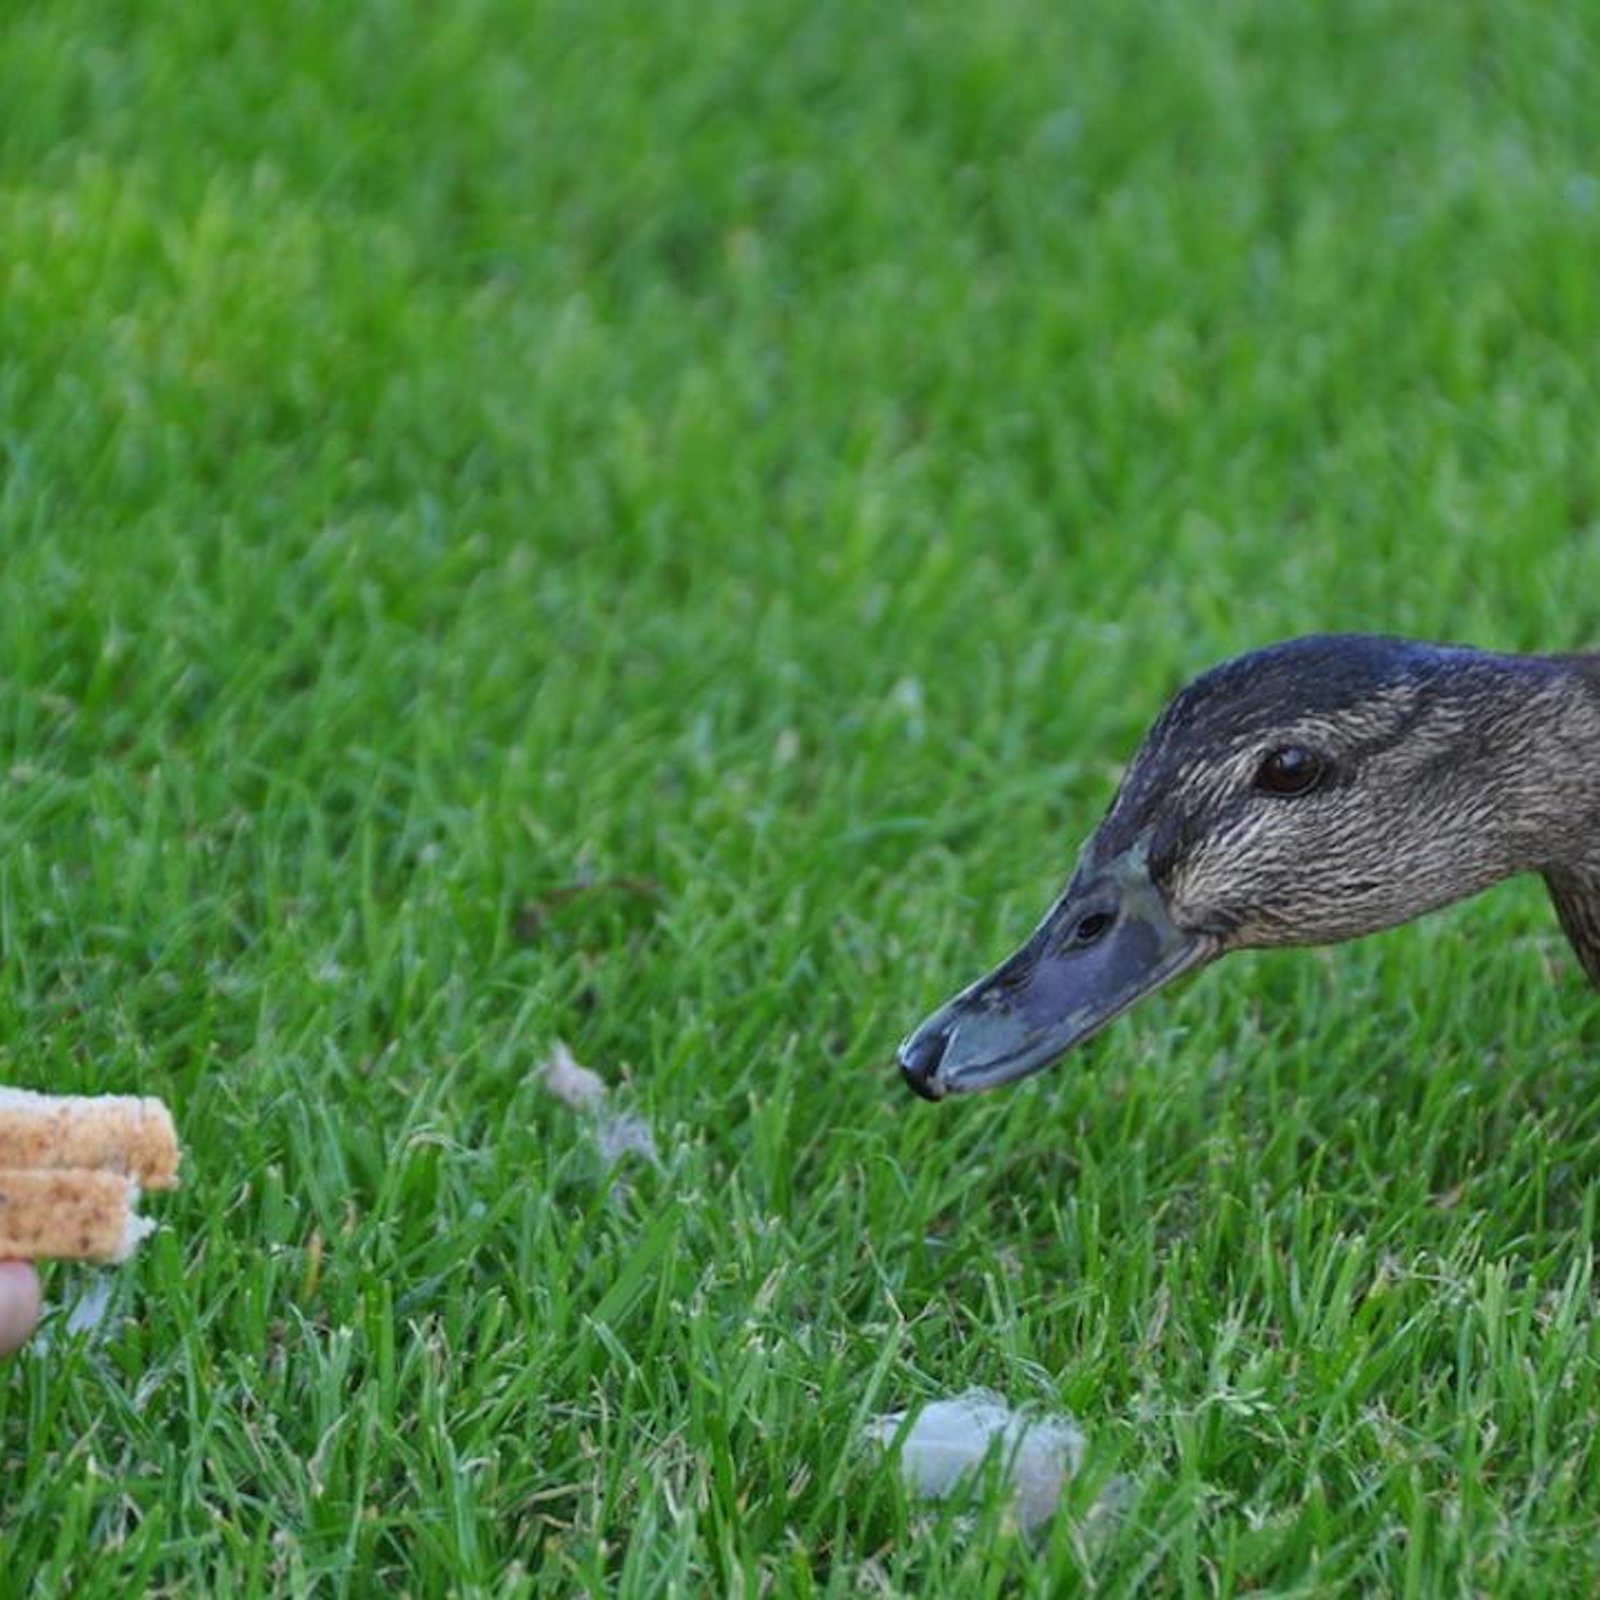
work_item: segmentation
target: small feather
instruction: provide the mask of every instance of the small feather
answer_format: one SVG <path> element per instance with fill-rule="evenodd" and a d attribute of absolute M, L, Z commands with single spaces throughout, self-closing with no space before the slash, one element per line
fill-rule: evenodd
<path fill-rule="evenodd" d="M 901 1471 L 908 1490 L 925 1498 L 946 1499 L 965 1486 L 992 1450 L 996 1450 L 1013 1487 L 1015 1513 L 1022 1528 L 1031 1531 L 1047 1521 L 1055 1510 L 1064 1483 L 1082 1465 L 1085 1443 L 1081 1428 L 1066 1416 L 1029 1417 L 1012 1409 L 999 1395 L 976 1388 L 949 1400 L 932 1402 L 913 1414 L 905 1411 L 879 1415 L 868 1424 L 868 1438 L 887 1448 L 899 1440 Z"/>

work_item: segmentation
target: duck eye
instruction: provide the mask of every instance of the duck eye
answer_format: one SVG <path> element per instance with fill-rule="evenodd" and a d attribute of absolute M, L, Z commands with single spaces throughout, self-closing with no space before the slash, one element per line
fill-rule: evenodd
<path fill-rule="evenodd" d="M 1115 919 L 1114 913 L 1103 911 L 1088 912 L 1073 928 L 1070 938 L 1071 945 L 1080 948 L 1095 944 L 1108 932 Z"/>
<path fill-rule="evenodd" d="M 1314 788 L 1324 775 L 1325 764 L 1321 756 L 1306 747 L 1291 745 L 1271 751 L 1263 759 L 1256 772 L 1255 785 L 1261 791 L 1282 796 L 1298 796 Z"/>

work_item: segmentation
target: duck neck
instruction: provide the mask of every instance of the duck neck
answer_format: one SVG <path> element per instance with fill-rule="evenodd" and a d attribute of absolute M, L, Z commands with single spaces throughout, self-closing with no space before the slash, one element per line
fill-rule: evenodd
<path fill-rule="evenodd" d="M 1532 701 L 1526 710 L 1526 725 L 1537 732 L 1537 757 L 1532 774 L 1543 794 L 1535 809 L 1550 844 L 1540 869 L 1594 882 L 1595 893 L 1600 897 L 1600 654 L 1556 658 L 1561 670 L 1555 686 L 1554 703 L 1547 709 Z"/>
<path fill-rule="evenodd" d="M 1540 865 L 1561 925 L 1591 983 L 1600 988 L 1600 655 L 1561 657 L 1560 711 L 1547 718 L 1531 707 L 1527 722 L 1540 730 L 1541 761 L 1536 776 L 1549 795 L 1543 809 L 1549 819 L 1548 848 Z"/>

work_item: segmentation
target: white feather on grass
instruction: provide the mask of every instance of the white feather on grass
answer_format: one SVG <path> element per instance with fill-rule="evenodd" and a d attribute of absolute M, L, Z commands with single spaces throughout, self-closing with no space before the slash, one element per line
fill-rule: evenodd
<path fill-rule="evenodd" d="M 902 1477 L 911 1493 L 930 1499 L 944 1499 L 966 1488 L 994 1450 L 1012 1484 L 1014 1513 L 1021 1528 L 1031 1533 L 1046 1524 L 1056 1509 L 1064 1484 L 1081 1467 L 1085 1449 L 1084 1435 L 1076 1423 L 1066 1416 L 1030 1416 L 1012 1409 L 999 1394 L 976 1388 L 948 1400 L 930 1402 L 917 1410 L 881 1414 L 868 1424 L 868 1438 L 887 1449 L 898 1445 Z"/>
<path fill-rule="evenodd" d="M 625 1154 L 637 1155 L 658 1166 L 660 1154 L 648 1122 L 636 1112 L 612 1110 L 608 1103 L 609 1089 L 598 1073 L 580 1064 L 563 1041 L 557 1039 L 538 1069 L 547 1090 L 567 1106 L 591 1118 L 594 1141 L 603 1164 L 610 1168 Z"/>

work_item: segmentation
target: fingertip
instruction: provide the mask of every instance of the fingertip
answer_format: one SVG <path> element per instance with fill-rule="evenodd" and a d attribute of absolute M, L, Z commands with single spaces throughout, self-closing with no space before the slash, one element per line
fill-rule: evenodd
<path fill-rule="evenodd" d="M 16 1261 L 2 1261 L 0 1265 L 0 1354 L 12 1354 L 25 1343 L 37 1326 L 40 1319 L 42 1297 L 37 1271 L 31 1263 Z"/>

